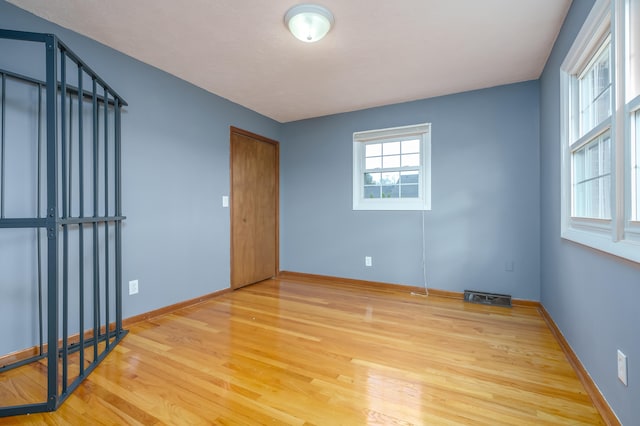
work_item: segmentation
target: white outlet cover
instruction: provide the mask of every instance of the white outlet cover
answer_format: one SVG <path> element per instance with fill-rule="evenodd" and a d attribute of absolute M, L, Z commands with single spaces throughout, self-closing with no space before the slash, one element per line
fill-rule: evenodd
<path fill-rule="evenodd" d="M 626 387 L 627 385 L 627 358 L 625 354 L 619 350 L 618 349 L 617 353 L 618 378 Z"/>
<path fill-rule="evenodd" d="M 139 290 L 138 285 L 138 280 L 131 280 L 133 281 L 129 281 L 129 295 L 137 294 Z"/>
<path fill-rule="evenodd" d="M 223 195 L 222 198 L 222 207 L 228 207 L 229 205 L 229 196 L 225 195 Z"/>
<path fill-rule="evenodd" d="M 370 256 L 365 256 L 365 266 L 370 266 L 368 267 L 372 266 L 372 257 Z"/>

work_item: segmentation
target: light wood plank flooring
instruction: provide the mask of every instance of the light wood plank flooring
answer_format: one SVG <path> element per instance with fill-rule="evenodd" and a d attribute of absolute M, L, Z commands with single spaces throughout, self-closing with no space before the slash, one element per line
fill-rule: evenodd
<path fill-rule="evenodd" d="M 307 280 L 277 279 L 263 282 L 131 327 L 127 337 L 56 412 L 0 419 L 0 424 L 144 424 L 181 424 L 390 425 L 591 425 L 604 424 L 537 309 L 528 307 L 505 308 L 468 304 L 458 300 L 429 296 L 412 295 L 406 291 L 347 284 L 312 283 Z M 8 383 L 0 381 L 0 395 Z"/>

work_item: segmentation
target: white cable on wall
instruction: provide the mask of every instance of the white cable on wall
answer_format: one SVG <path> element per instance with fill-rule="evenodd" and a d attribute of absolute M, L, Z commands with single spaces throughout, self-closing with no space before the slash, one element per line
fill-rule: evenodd
<path fill-rule="evenodd" d="M 429 294 L 427 283 L 426 257 L 425 230 L 425 210 L 421 210 L 422 214 L 421 218 L 422 222 L 422 241 L 421 239 L 422 247 L 422 265 L 423 285 L 425 290 L 425 294 L 411 292 L 412 295 L 428 296 Z"/>
<path fill-rule="evenodd" d="M 423 280 L 423 284 L 425 289 L 425 293 L 428 297 L 427 278 L 426 258 L 425 227 L 425 210 L 422 210 L 422 260 Z"/>

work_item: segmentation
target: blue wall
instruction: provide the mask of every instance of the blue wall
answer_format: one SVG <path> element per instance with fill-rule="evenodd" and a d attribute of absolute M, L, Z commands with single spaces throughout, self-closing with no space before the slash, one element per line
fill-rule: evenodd
<path fill-rule="evenodd" d="M 127 218 L 123 233 L 123 279 L 126 290 L 128 280 L 139 279 L 140 294 L 132 296 L 124 295 L 123 308 L 125 318 L 229 287 L 230 264 L 229 241 L 229 209 L 221 207 L 221 196 L 229 193 L 229 126 L 233 125 L 275 139 L 280 139 L 280 124 L 245 108 L 202 90 L 168 74 L 84 37 L 36 17 L 0 0 L 0 28 L 54 33 L 129 102 L 122 118 L 123 211 Z M 34 65 L 27 62 L 25 70 L 22 51 L 2 43 L 0 47 L 0 68 L 26 73 Z M 6 337 L 4 330 L 0 348 L 2 354 L 26 347 Z M 0 324 L 15 323 L 12 318 L 5 318 L 0 311 Z M 5 283 L 0 275 L 0 290 Z"/>
<path fill-rule="evenodd" d="M 123 116 L 123 151 L 124 211 L 128 218 L 124 231 L 124 281 L 140 279 L 140 295 L 124 298 L 124 316 L 128 317 L 229 287 L 229 213 L 221 206 L 220 197 L 229 191 L 229 125 L 237 126 L 281 141 L 281 269 L 403 284 L 422 285 L 422 252 L 424 244 L 428 287 L 458 291 L 469 288 L 511 294 L 515 297 L 542 301 L 621 420 L 630 425 L 640 419 L 639 391 L 640 369 L 634 367 L 640 356 L 640 317 L 635 299 L 640 266 L 560 239 L 559 66 L 590 9 L 593 0 L 575 0 L 540 81 L 529 82 L 284 124 L 280 124 L 88 39 L 36 17 L 0 0 L 0 28 L 55 33 L 130 102 Z M 432 211 L 416 212 L 352 211 L 352 132 L 412 124 L 432 122 Z M 622 349 L 629 358 L 629 388 L 616 379 L 616 348 Z M 12 68 L 26 52 L 1 45 L 0 68 Z M 2 332 L 0 354 L 25 347 Z M 364 255 L 373 256 L 373 268 L 364 267 Z M 16 321 L 0 311 L 0 322 Z M 514 272 L 504 270 L 513 261 Z"/>
<path fill-rule="evenodd" d="M 432 210 L 424 213 L 427 283 L 428 287 L 457 291 L 468 289 L 505 293 L 524 299 L 539 300 L 539 128 L 538 83 L 535 81 L 284 124 L 281 139 L 281 269 L 285 270 L 419 286 L 423 285 L 422 260 L 422 213 L 414 211 L 352 211 L 352 132 L 428 122 L 432 123 Z M 363 265 L 365 255 L 373 256 L 373 266 L 368 268 Z M 514 272 L 506 272 L 506 263 L 514 264 Z"/>
<path fill-rule="evenodd" d="M 640 363 L 640 311 L 637 295 L 640 288 L 640 265 L 564 240 L 560 239 L 560 159 L 561 155 L 560 136 L 560 66 L 591 8 L 594 2 L 590 0 L 576 0 L 573 4 L 541 78 L 541 261 L 542 268 L 540 299 L 624 425 L 640 424 Z M 628 357 L 628 388 L 618 381 L 616 351 L 619 347 Z"/>

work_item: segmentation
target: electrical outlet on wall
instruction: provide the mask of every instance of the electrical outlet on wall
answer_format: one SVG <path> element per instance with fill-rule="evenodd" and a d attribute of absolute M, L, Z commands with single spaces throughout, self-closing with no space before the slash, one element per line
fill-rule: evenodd
<path fill-rule="evenodd" d="M 372 266 L 372 257 L 370 256 L 365 256 L 365 266 L 370 267 Z"/>
<path fill-rule="evenodd" d="M 131 280 L 133 281 L 129 281 L 129 295 L 137 294 L 139 290 L 138 286 L 139 284 L 138 280 Z"/>

